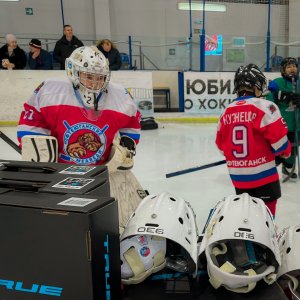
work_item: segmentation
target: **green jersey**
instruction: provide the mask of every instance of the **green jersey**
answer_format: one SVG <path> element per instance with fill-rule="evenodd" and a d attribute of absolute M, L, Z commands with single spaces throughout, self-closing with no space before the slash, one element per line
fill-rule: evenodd
<path fill-rule="evenodd" d="M 276 103 L 278 106 L 282 116 L 286 122 L 288 127 L 288 131 L 291 132 L 295 131 L 295 108 L 290 106 L 288 102 L 280 99 L 280 91 L 286 93 L 296 92 L 294 91 L 293 85 L 291 81 L 286 79 L 286 78 L 281 77 L 275 79 L 270 82 L 268 88 L 270 92 L 266 97 L 266 99 L 270 100 Z M 298 113 L 298 130 L 299 132 L 300 122 L 300 113 Z"/>

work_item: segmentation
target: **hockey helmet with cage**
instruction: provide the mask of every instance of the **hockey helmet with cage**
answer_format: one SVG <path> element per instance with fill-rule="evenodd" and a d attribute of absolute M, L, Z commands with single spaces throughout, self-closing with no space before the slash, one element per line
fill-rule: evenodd
<path fill-rule="evenodd" d="M 85 107 L 91 108 L 93 107 L 97 110 L 99 98 L 100 93 L 106 90 L 108 84 L 110 79 L 109 62 L 102 53 L 94 46 L 83 46 L 74 50 L 69 58 L 66 59 L 65 66 L 67 73 L 68 78 L 72 81 L 74 88 L 79 91 L 80 97 Z"/>
<path fill-rule="evenodd" d="M 135 235 L 121 241 L 120 247 L 121 265 L 121 277 L 124 284 L 137 284 L 141 282 L 153 273 L 157 272 L 161 270 L 165 267 L 166 261 L 165 257 L 166 251 L 166 239 L 158 236 L 150 235 Z"/>
<path fill-rule="evenodd" d="M 244 89 L 248 89 L 253 90 L 254 87 L 257 87 L 258 90 L 262 92 L 265 90 L 267 81 L 265 76 L 258 67 L 257 65 L 253 64 L 249 64 L 245 66 L 240 66 L 237 70 L 235 74 L 234 81 L 234 88 L 233 93 L 238 93 Z"/>
<path fill-rule="evenodd" d="M 292 57 L 287 57 L 283 59 L 280 65 L 280 70 L 282 77 L 286 78 L 290 79 L 288 78 L 294 77 L 296 79 L 298 76 L 298 74 L 296 74 L 288 75 L 286 72 L 286 67 L 289 65 L 295 65 L 297 68 L 298 70 L 298 62 L 296 58 Z"/>
<path fill-rule="evenodd" d="M 150 195 L 143 199 L 131 216 L 121 237 L 121 246 L 123 241 L 137 235 L 149 235 L 165 239 L 179 246 L 179 247 L 186 256 L 189 268 L 187 271 L 196 275 L 197 270 L 198 250 L 198 231 L 196 223 L 196 218 L 194 212 L 189 203 L 179 197 L 175 197 L 166 192 L 164 192 L 157 195 Z M 122 278 L 123 282 L 135 280 L 135 277 L 127 279 Z M 124 262 L 125 257 L 120 256 L 124 266 L 128 267 Z M 145 272 L 147 272 L 147 267 L 145 266 Z"/>
<path fill-rule="evenodd" d="M 283 229 L 279 236 L 279 245 L 281 257 L 281 265 L 278 271 L 277 280 L 290 299 L 300 299 L 300 258 L 299 254 L 300 246 L 300 225 L 296 225 Z"/>
<path fill-rule="evenodd" d="M 276 237 L 276 232 L 271 213 L 262 200 L 257 198 L 252 197 L 245 193 L 244 194 L 228 196 L 217 204 L 208 222 L 200 248 L 199 254 L 205 253 L 207 264 L 207 269 L 210 282 L 216 289 L 222 286 L 229 290 L 239 293 L 247 293 L 254 289 L 258 281 L 263 279 L 269 284 L 273 283 L 276 278 L 276 272 L 280 264 L 280 257 L 278 243 Z"/>

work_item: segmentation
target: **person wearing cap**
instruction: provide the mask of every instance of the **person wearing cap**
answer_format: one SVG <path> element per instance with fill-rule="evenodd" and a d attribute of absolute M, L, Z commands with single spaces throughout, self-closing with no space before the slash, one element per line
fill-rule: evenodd
<path fill-rule="evenodd" d="M 35 70 L 52 70 L 53 68 L 52 63 L 52 59 L 50 53 L 42 48 L 41 43 L 41 41 L 37 39 L 32 39 L 29 44 L 30 52 L 29 51 L 28 64 L 30 69 Z"/>
<path fill-rule="evenodd" d="M 18 69 L 24 69 L 26 65 L 26 55 L 24 51 L 17 45 L 17 41 L 16 37 L 12 34 L 7 34 L 5 38 L 6 40 L 6 44 L 0 48 L 0 68 L 9 70 Z"/>

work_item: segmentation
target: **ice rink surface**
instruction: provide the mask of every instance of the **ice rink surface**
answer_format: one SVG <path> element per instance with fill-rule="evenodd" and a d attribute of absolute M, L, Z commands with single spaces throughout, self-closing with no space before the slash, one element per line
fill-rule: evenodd
<path fill-rule="evenodd" d="M 235 193 L 228 174 L 227 169 L 225 164 L 215 167 L 170 178 L 166 178 L 165 174 L 218 161 L 225 159 L 217 149 L 214 142 L 216 130 L 216 124 L 194 124 L 160 123 L 158 130 L 148 130 L 142 131 L 141 140 L 137 148 L 137 154 L 135 158 L 135 165 L 133 171 L 144 188 L 148 190 L 151 194 L 155 194 L 166 191 L 172 194 L 183 198 L 190 203 L 196 214 L 199 231 L 201 232 L 208 216 L 210 209 L 220 200 L 224 197 Z M 282 190 L 282 196 L 278 202 L 275 222 L 279 228 L 300 224 L 300 198 L 299 194 L 300 186 L 300 180 L 286 182 L 281 184 Z M 0 159 L 15 160 L 20 160 L 21 158 L 17 152 L 0 139 Z M 0 130 L 7 134 L 12 140 L 17 141 L 16 136 L 16 127 L 0 127 Z"/>

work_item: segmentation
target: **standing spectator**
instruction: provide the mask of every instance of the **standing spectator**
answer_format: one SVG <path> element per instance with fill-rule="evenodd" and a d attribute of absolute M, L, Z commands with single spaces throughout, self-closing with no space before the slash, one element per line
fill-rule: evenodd
<path fill-rule="evenodd" d="M 296 59 L 292 57 L 286 57 L 281 63 L 280 69 L 282 77 L 276 78 L 270 82 L 268 88 L 270 92 L 267 96 L 267 99 L 275 102 L 278 106 L 281 113 L 287 124 L 288 128 L 288 138 L 291 143 L 294 143 L 295 139 L 295 130 L 296 126 L 295 112 L 297 99 L 295 97 L 296 83 L 298 79 L 298 63 Z M 292 155 L 287 159 L 276 160 L 279 165 L 282 161 L 282 174 L 285 176 L 289 175 L 291 179 L 292 178 L 297 178 L 297 174 L 295 173 L 290 174 L 296 161 L 296 153 L 294 146 L 292 150 Z M 300 128 L 300 114 L 298 114 L 298 118 L 297 122 L 298 126 L 298 133 Z"/>
<path fill-rule="evenodd" d="M 83 43 L 77 37 L 73 35 L 73 30 L 71 26 L 69 25 L 64 25 L 64 34 L 61 39 L 57 41 L 53 52 L 55 60 L 60 63 L 60 69 L 63 70 L 65 69 L 65 61 L 71 54 L 76 48 L 83 46 Z"/>
<path fill-rule="evenodd" d="M 240 67 L 235 74 L 234 83 L 234 92 L 236 92 L 238 97 L 225 110 L 219 120 L 216 138 L 216 144 L 220 151 L 224 154 L 231 179 L 237 194 L 247 193 L 253 197 L 261 198 L 269 208 L 274 217 L 275 216 L 277 200 L 281 197 L 281 191 L 278 172 L 275 163 L 275 156 L 279 155 L 284 158 L 290 157 L 291 147 L 287 137 L 287 127 L 276 104 L 270 101 L 260 98 L 266 86 L 266 78 L 256 65 L 250 63 L 249 65 Z"/>
<path fill-rule="evenodd" d="M 0 48 L 0 54 L 1 68 L 11 70 L 16 69 L 24 69 L 26 65 L 26 55 L 24 51 L 17 45 L 17 41 L 16 37 L 12 34 L 7 34 L 5 38 L 6 38 L 6 44 Z"/>
<path fill-rule="evenodd" d="M 97 46 L 98 48 L 104 55 L 108 60 L 109 62 L 109 66 L 110 70 L 119 70 L 121 67 L 122 63 L 120 54 L 118 50 L 114 44 L 108 39 L 104 39 L 100 41 Z"/>
<path fill-rule="evenodd" d="M 29 68 L 33 70 L 52 70 L 53 68 L 52 63 L 52 59 L 50 53 L 42 48 L 41 43 L 41 41 L 37 39 L 32 39 L 29 44 L 30 51 L 29 54 L 28 60 Z"/>

